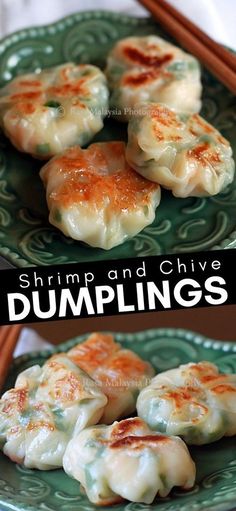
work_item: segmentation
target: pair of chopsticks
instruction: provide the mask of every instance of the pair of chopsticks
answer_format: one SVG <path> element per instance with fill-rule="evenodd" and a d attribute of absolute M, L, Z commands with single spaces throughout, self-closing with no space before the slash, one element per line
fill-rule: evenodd
<path fill-rule="evenodd" d="M 187 50 L 198 58 L 206 68 L 214 74 L 231 92 L 236 93 L 236 56 L 221 45 L 212 40 L 212 39 L 176 9 L 170 5 L 166 0 L 138 0 L 141 4 L 149 10 L 156 20 L 157 19 L 167 32 L 171 35 Z"/>
<path fill-rule="evenodd" d="M 7 326 L 0 327 L 0 393 L 4 383 L 13 357 L 13 353 L 17 343 L 22 326 L 20 325 L 13 325 Z"/>

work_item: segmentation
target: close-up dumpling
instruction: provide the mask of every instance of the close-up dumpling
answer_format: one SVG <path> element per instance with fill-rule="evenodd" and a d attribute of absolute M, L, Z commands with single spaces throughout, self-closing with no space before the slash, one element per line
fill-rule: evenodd
<path fill-rule="evenodd" d="M 87 340 L 71 349 L 67 354 L 73 362 L 83 369 L 91 376 L 108 399 L 102 416 L 100 422 L 107 424 L 111 423 L 115 420 L 126 416 L 133 413 L 136 408 L 136 401 L 139 391 L 148 384 L 154 373 L 152 366 L 147 362 L 141 359 L 137 354 L 130 350 L 122 348 L 119 344 L 114 342 L 113 336 L 109 334 L 95 333 L 89 336 Z"/>
<path fill-rule="evenodd" d="M 228 141 L 216 129 L 197 114 L 189 116 L 177 114 L 162 104 L 149 103 L 140 106 L 139 115 L 130 121 L 128 129 L 128 142 L 126 152 L 127 161 L 137 172 L 146 178 L 158 183 L 171 191 L 177 197 L 200 196 L 209 196 L 217 194 L 224 189 L 233 181 L 235 164 L 232 155 L 232 150 Z"/>
<path fill-rule="evenodd" d="M 131 414 L 135 411 L 137 397 L 141 389 L 147 385 L 153 375 L 153 370 L 150 364 L 142 359 L 136 354 L 130 350 L 122 349 L 114 354 L 94 371 L 93 377 L 100 387 L 103 392 L 108 397 L 108 402 L 105 407 L 103 415 L 100 422 L 108 424 L 119 418 L 125 417 Z"/>
<path fill-rule="evenodd" d="M 129 37 L 118 42 L 108 55 L 106 73 L 111 93 L 110 108 L 117 112 L 116 119 L 126 121 L 132 118 L 137 104 L 141 102 L 151 101 L 164 103 L 178 112 L 184 112 L 189 114 L 199 112 L 201 107 L 201 94 L 200 67 L 198 61 L 191 55 L 161 38 L 154 35 L 142 37 Z"/>
<path fill-rule="evenodd" d="M 83 370 L 87 373 L 91 375 L 101 366 L 114 354 L 120 351 L 121 347 L 119 343 L 115 342 L 114 338 L 112 334 L 99 332 L 94 332 L 87 337 L 86 340 L 76 345 L 67 352 L 67 356 L 76 364 Z"/>
<path fill-rule="evenodd" d="M 138 415 L 153 429 L 171 435 L 179 435 L 189 444 L 194 444 L 198 445 L 210 443 L 218 440 L 224 436 L 231 436 L 236 435 L 236 374 L 221 374 L 216 366 L 208 362 L 186 364 L 159 374 L 153 378 L 150 385 L 143 389 L 139 395 L 137 402 Z"/>
<path fill-rule="evenodd" d="M 142 229 L 154 221 L 156 208 L 160 201 L 160 187 L 140 176 L 128 165 L 125 156 L 125 144 L 121 142 L 106 142 L 93 144 L 84 150 L 77 146 L 69 149 L 51 160 L 41 169 L 40 175 L 46 188 L 47 203 L 50 212 L 49 219 L 50 223 L 61 230 L 64 234 L 76 240 L 80 240 L 92 246 L 108 250 L 120 244 L 139 233 Z"/>
<path fill-rule="evenodd" d="M 0 125 L 15 147 L 22 152 L 29 153 L 37 158 L 46 159 L 75 144 L 82 146 L 88 143 L 103 126 L 103 118 L 106 114 L 108 107 L 108 90 L 105 76 L 100 69 L 94 66 L 85 64 L 76 65 L 72 63 L 67 63 L 62 65 L 43 70 L 39 73 L 33 73 L 17 77 L 0 90 Z"/>
<path fill-rule="evenodd" d="M 184 442 L 179 437 L 170 437 L 151 431 L 144 421 L 136 417 L 113 423 L 110 427 L 104 425 L 88 428 L 73 438 L 68 445 L 63 460 L 64 471 L 79 482 L 92 503 L 100 505 L 111 505 L 125 499 L 136 502 L 151 504 L 156 496 L 166 497 L 174 486 L 178 486 L 186 490 L 194 487 L 195 477 L 195 465 Z"/>
<path fill-rule="evenodd" d="M 36 468 L 42 470 L 54 469 L 62 466 L 62 460 L 65 449 L 72 435 L 89 425 L 96 424 L 100 419 L 107 401 L 106 397 L 91 378 L 78 367 L 64 354 L 52 356 L 42 367 L 36 365 L 26 370 L 17 377 L 15 388 L 6 391 L 0 401 L 0 446 L 6 456 L 15 462 L 23 464 L 28 468 Z"/>

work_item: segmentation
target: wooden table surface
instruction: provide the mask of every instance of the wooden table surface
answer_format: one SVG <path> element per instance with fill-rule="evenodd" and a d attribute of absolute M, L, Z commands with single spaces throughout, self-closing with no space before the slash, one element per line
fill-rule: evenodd
<path fill-rule="evenodd" d="M 44 338 L 52 343 L 57 344 L 63 341 L 84 333 L 95 331 L 109 331 L 130 332 L 139 331 L 151 328 L 160 328 L 165 327 L 182 328 L 194 331 L 215 339 L 236 341 L 236 306 L 219 306 L 217 307 L 212 307 L 193 309 L 183 309 L 176 311 L 169 311 L 134 314 L 84 319 L 67 320 L 37 323 L 27 325 L 34 329 Z"/>

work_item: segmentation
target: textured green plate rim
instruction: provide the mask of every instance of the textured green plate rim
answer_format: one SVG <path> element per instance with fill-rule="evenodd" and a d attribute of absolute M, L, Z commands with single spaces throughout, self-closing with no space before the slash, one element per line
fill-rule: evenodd
<path fill-rule="evenodd" d="M 206 199 L 174 199 L 170 193 L 164 191 L 161 205 L 157 210 L 156 221 L 134 238 L 107 252 L 100 249 L 93 249 L 65 237 L 48 223 L 46 206 L 43 188 L 37 173 L 39 166 L 33 159 L 18 152 L 5 139 L 0 137 L 0 254 L 18 267 L 87 261 L 125 258 L 138 256 L 155 255 L 162 253 L 176 253 L 236 247 L 236 181 L 227 190 L 218 196 Z M 131 35 L 142 35 L 155 33 L 170 39 L 152 19 L 131 17 L 117 13 L 104 11 L 89 11 L 74 14 L 51 25 L 26 29 L 9 36 L 0 43 L 0 86 L 18 74 L 57 64 L 67 60 L 78 62 L 90 62 L 103 66 L 107 52 L 118 39 Z M 236 151 L 236 104 L 234 96 L 204 69 L 203 74 L 204 89 L 202 114 L 211 122 L 229 139 Z M 103 140 L 125 138 L 124 126 L 112 120 L 106 122 L 105 128 L 94 139 Z"/>
<path fill-rule="evenodd" d="M 224 439 L 211 445 L 191 449 L 191 453 L 197 464 L 197 482 L 193 490 L 187 493 L 176 490 L 172 492 L 171 497 L 159 500 L 150 506 L 132 503 L 124 503 L 120 505 L 107 508 L 100 508 L 109 511 L 190 511 L 229 511 L 235 509 L 236 495 L 236 444 L 235 439 Z M 75 511 L 94 511 L 99 509 L 88 502 L 87 498 L 82 495 L 78 494 L 78 483 L 65 475 L 62 470 L 44 472 L 28 470 L 15 465 L 1 454 L 0 459 L 0 509 L 4 511 L 8 510 L 19 511 Z M 125 347 L 132 349 L 151 362 L 157 370 L 162 371 L 190 361 L 208 360 L 216 363 L 222 371 L 236 373 L 236 343 L 213 340 L 193 332 L 180 329 L 155 329 L 134 333 L 114 333 L 115 339 Z M 18 358 L 13 363 L 6 387 L 11 387 L 18 373 L 24 369 L 35 363 L 43 363 L 47 357 L 53 353 L 66 351 L 77 343 L 83 341 L 88 334 L 77 337 L 50 350 L 29 353 Z"/>

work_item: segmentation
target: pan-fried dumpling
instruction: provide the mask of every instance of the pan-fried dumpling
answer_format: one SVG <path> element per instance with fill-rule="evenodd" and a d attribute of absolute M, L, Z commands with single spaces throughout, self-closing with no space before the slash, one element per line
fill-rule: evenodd
<path fill-rule="evenodd" d="M 153 376 L 154 372 L 150 364 L 142 359 L 132 351 L 127 349 L 122 349 L 120 345 L 114 342 L 112 335 L 99 333 L 95 333 L 89 336 L 87 340 L 71 349 L 67 354 L 72 360 L 76 364 L 88 373 L 96 382 L 103 393 L 107 396 L 108 400 L 101 418 L 100 422 L 107 424 L 111 423 L 115 420 L 128 415 L 134 412 L 136 408 L 136 401 L 139 391 L 150 382 L 150 378 Z"/>
<path fill-rule="evenodd" d="M 14 388 L 6 392 L 0 400 L 0 445 L 4 453 L 13 461 L 23 464 L 29 468 L 36 468 L 42 470 L 48 470 L 62 466 L 62 460 L 65 449 L 72 435 L 89 425 L 97 423 L 102 415 L 107 399 L 92 379 L 78 367 L 64 354 L 52 356 L 42 367 L 34 366 L 21 373 L 18 377 Z"/>
<path fill-rule="evenodd" d="M 156 36 L 152 35 L 143 37 L 129 37 L 118 42 L 111 51 L 108 57 L 106 73 L 111 91 L 111 108 L 116 115 L 117 120 L 130 120 L 135 114 L 136 105 L 142 102 L 152 101 L 164 103 L 176 111 L 190 114 L 199 112 L 201 107 L 201 95 L 200 68 L 198 62 L 193 56 L 186 53 L 179 48 Z"/>
<path fill-rule="evenodd" d="M 170 437 L 151 431 L 144 421 L 136 417 L 113 423 L 111 426 L 99 426 L 87 428 L 71 440 L 66 450 L 63 461 L 63 466 L 66 473 L 80 482 L 91 502 L 100 505 L 111 505 L 125 499 L 135 502 L 150 504 L 157 494 L 163 497 L 167 496 L 174 486 L 179 486 L 184 489 L 192 488 L 195 481 L 195 465 L 184 442 L 179 437 Z"/>
<path fill-rule="evenodd" d="M 201 362 L 196 364 L 192 363 L 161 373 L 154 377 L 150 385 L 143 389 L 139 395 L 137 402 L 138 415 L 153 429 L 171 435 L 179 435 L 189 444 L 205 444 L 213 442 L 223 437 L 236 435 L 236 374 L 220 374 L 216 366 L 208 362 Z"/>
<path fill-rule="evenodd" d="M 107 250 L 122 243 L 127 239 L 134 236 L 155 219 L 155 210 L 160 201 L 160 187 L 138 175 L 127 163 L 125 157 L 125 145 L 122 141 L 91 144 L 85 151 L 78 146 L 69 149 L 65 152 L 49 161 L 39 172 L 46 188 L 47 201 L 50 212 L 49 221 L 66 235 L 76 240 L 83 241 L 94 247 L 99 247 Z"/>
<path fill-rule="evenodd" d="M 128 163 L 140 174 L 153 182 L 157 182 L 165 188 L 170 189 L 176 197 L 201 196 L 215 195 L 232 182 L 234 175 L 234 162 L 232 156 L 232 150 L 229 143 L 216 129 L 197 114 L 189 116 L 175 113 L 164 105 L 160 104 L 148 103 L 150 104 L 140 106 L 140 115 L 130 121 L 128 131 L 128 141 L 126 155 Z"/>
<path fill-rule="evenodd" d="M 114 354 L 102 365 L 93 373 L 93 377 L 109 400 L 108 401 L 100 422 L 108 424 L 119 418 L 125 417 L 135 411 L 137 397 L 141 389 L 147 385 L 153 375 L 153 370 L 149 363 L 143 360 L 136 354 L 130 350 L 122 349 Z"/>
<path fill-rule="evenodd" d="M 0 90 L 0 124 L 14 146 L 19 150 L 30 154 L 41 159 L 46 159 L 77 143 L 82 146 L 88 143 L 103 126 L 103 118 L 106 114 L 108 107 L 108 90 L 105 76 L 97 67 L 89 65 L 68 63 L 44 70 L 39 73 L 34 73 L 20 76 L 16 78 Z"/>
<path fill-rule="evenodd" d="M 85 341 L 78 344 L 72 348 L 67 352 L 67 356 L 76 364 L 83 370 L 91 376 L 92 376 L 97 369 L 101 366 L 114 354 L 121 350 L 121 345 L 115 342 L 112 334 L 103 333 L 99 332 L 100 333 L 96 332 L 89 335 Z"/>

